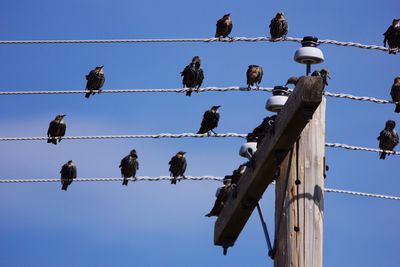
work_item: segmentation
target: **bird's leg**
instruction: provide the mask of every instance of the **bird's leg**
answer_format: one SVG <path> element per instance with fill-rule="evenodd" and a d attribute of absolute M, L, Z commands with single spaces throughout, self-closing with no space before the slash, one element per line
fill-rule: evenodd
<path fill-rule="evenodd" d="M 260 85 L 258 83 L 257 85 L 257 90 L 261 89 L 260 88 Z"/>
<path fill-rule="evenodd" d="M 228 37 L 230 42 L 233 42 L 234 41 L 234 37 L 226 36 Z"/>
<path fill-rule="evenodd" d="M 247 88 L 248 91 L 252 90 L 251 89 L 251 85 L 249 84 Z"/>
<path fill-rule="evenodd" d="M 213 130 L 210 131 L 215 135 L 217 135 L 217 133 Z"/>

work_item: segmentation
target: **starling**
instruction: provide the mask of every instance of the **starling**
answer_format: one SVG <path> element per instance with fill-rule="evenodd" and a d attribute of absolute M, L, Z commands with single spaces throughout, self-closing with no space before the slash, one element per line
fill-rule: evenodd
<path fill-rule="evenodd" d="M 119 168 L 121 168 L 121 174 L 124 179 L 122 185 L 128 186 L 128 178 L 132 177 L 135 178 L 136 174 L 136 172 L 139 168 L 138 156 L 136 150 L 133 149 L 130 153 L 130 154 L 123 158 L 121 161 Z"/>
<path fill-rule="evenodd" d="M 228 198 L 230 190 L 231 184 L 231 179 L 229 175 L 224 177 L 223 186 L 217 189 L 216 195 L 216 199 L 213 207 L 209 213 L 204 216 L 208 217 L 215 216 L 219 216 L 219 215 L 222 210 L 224 206 L 224 204 Z"/>
<path fill-rule="evenodd" d="M 318 76 L 322 77 L 324 84 L 324 85 L 328 86 L 328 84 L 327 79 L 329 78 L 330 80 L 329 72 L 330 71 L 326 69 L 322 69 L 320 70 L 316 70 L 310 75 L 313 76 Z"/>
<path fill-rule="evenodd" d="M 216 134 L 213 130 L 214 129 L 218 127 L 218 124 L 220 116 L 218 109 L 222 106 L 219 105 L 218 106 L 214 106 L 210 108 L 212 109 L 206 111 L 203 116 L 202 123 L 201 121 L 201 126 L 197 134 L 201 134 L 208 133 L 208 135 L 210 131 Z"/>
<path fill-rule="evenodd" d="M 233 25 L 232 21 L 230 17 L 230 16 L 229 12 L 228 14 L 225 14 L 222 18 L 217 21 L 216 27 L 216 32 L 215 37 L 221 39 L 221 35 L 223 38 L 228 37 L 230 38 L 229 35 L 231 33 Z"/>
<path fill-rule="evenodd" d="M 169 162 L 170 167 L 169 168 L 170 173 L 171 177 L 174 177 L 171 180 L 171 184 L 176 184 L 177 180 L 177 178 L 181 176 L 181 177 L 185 178 L 184 174 L 187 166 L 185 155 L 186 152 L 180 151 L 174 156 L 173 156 Z M 179 179 L 178 179 L 179 181 L 181 180 Z"/>
<path fill-rule="evenodd" d="M 275 120 L 277 116 L 278 115 L 272 115 L 274 116 L 264 118 L 263 122 L 255 128 L 254 128 L 252 132 L 247 135 L 247 142 L 257 142 L 257 147 L 260 144 L 264 137 L 268 132 L 273 130 Z"/>
<path fill-rule="evenodd" d="M 292 85 L 296 86 L 299 79 L 298 77 L 292 76 L 290 77 L 289 77 L 285 85 L 286 86 L 289 84 L 294 84 Z"/>
<path fill-rule="evenodd" d="M 398 145 L 399 141 L 399 137 L 395 129 L 394 130 L 396 123 L 392 120 L 388 120 L 386 123 L 384 130 L 381 131 L 379 137 L 377 138 L 379 141 L 379 148 L 383 150 L 388 150 L 393 151 L 394 147 Z M 387 154 L 388 153 L 382 152 L 380 152 L 380 159 L 385 159 Z"/>
<path fill-rule="evenodd" d="M 77 176 L 77 170 L 75 165 L 73 161 L 71 160 L 70 160 L 65 164 L 63 165 L 61 171 L 60 170 L 61 176 L 62 190 L 68 191 L 67 190 L 68 186 L 72 183 L 73 179 L 75 179 Z"/>
<path fill-rule="evenodd" d="M 105 80 L 104 71 L 104 66 L 98 66 L 87 75 L 86 76 L 87 83 L 86 86 L 86 90 L 87 92 L 85 96 L 87 98 L 89 98 L 91 94 L 95 94 L 96 92 L 100 93 L 101 92 L 101 88 L 104 84 Z"/>
<path fill-rule="evenodd" d="M 201 86 L 204 78 L 204 74 L 202 69 L 201 66 L 201 60 L 199 56 L 194 56 L 191 63 L 185 67 L 183 71 L 182 70 L 181 75 L 183 78 L 182 82 L 184 89 L 185 87 L 189 88 L 189 90 L 185 92 L 187 96 L 191 96 L 192 90 L 194 87 L 198 93 L 198 90 Z"/>
<path fill-rule="evenodd" d="M 271 38 L 275 39 L 283 37 L 287 37 L 286 36 L 288 32 L 288 24 L 286 20 L 285 21 L 284 13 L 282 12 L 278 12 L 274 18 L 271 21 L 269 26 L 270 30 Z"/>
<path fill-rule="evenodd" d="M 248 89 L 250 90 L 252 85 L 253 87 L 255 83 L 257 87 L 258 90 L 259 88 L 259 84 L 261 83 L 263 75 L 263 68 L 259 66 L 255 65 L 249 65 L 248 68 L 247 73 L 246 71 Z"/>
<path fill-rule="evenodd" d="M 385 47 L 386 47 L 388 43 L 389 47 L 389 54 L 396 54 L 400 48 L 400 19 L 393 19 L 392 24 L 383 35 L 384 35 L 384 40 L 383 42 Z"/>
<path fill-rule="evenodd" d="M 66 125 L 64 121 L 65 114 L 61 114 L 56 116 L 55 119 L 50 122 L 47 134 L 48 138 L 47 143 L 57 144 L 57 139 L 58 137 L 58 142 L 60 142 L 62 138 L 65 134 L 66 130 Z"/>
<path fill-rule="evenodd" d="M 397 76 L 394 80 L 394 82 L 392 86 L 391 91 L 390 93 L 393 101 L 396 102 L 400 102 L 400 76 Z M 395 111 L 396 113 L 400 113 L 400 103 L 397 103 L 396 106 Z"/>

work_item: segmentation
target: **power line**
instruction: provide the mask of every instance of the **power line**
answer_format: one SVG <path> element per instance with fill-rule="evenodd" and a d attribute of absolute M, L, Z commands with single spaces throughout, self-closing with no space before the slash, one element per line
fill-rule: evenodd
<path fill-rule="evenodd" d="M 247 136 L 247 134 L 233 133 L 206 134 L 184 133 L 179 134 L 165 133 L 159 134 L 147 134 L 125 135 L 112 135 L 90 136 L 65 136 L 61 138 L 64 140 L 79 140 L 102 139 L 123 139 L 146 138 L 160 139 L 163 138 L 204 138 L 208 137 L 221 138 L 240 138 L 245 139 Z M 378 152 L 378 153 L 383 152 L 394 155 L 400 155 L 400 152 L 394 151 L 371 148 L 365 147 L 355 146 L 339 143 L 326 143 L 325 146 L 332 148 L 341 148 L 349 150 L 357 151 Z M 49 137 L 0 137 L 0 141 L 41 141 L 48 140 Z M 55 137 L 56 139 L 59 137 Z"/>
<path fill-rule="evenodd" d="M 302 38 L 297 38 L 289 37 L 274 39 L 267 37 L 234 37 L 232 38 L 225 38 L 221 39 L 217 38 L 180 38 L 148 39 L 103 39 L 81 40 L 6 40 L 0 41 L 0 44 L 70 44 L 82 44 L 105 43 L 166 43 L 189 42 L 201 42 L 205 43 L 218 42 L 286 42 L 284 41 L 301 43 Z M 365 45 L 360 43 L 352 42 L 344 42 L 333 40 L 318 40 L 318 44 L 330 44 L 339 46 L 350 47 L 355 47 L 363 49 L 386 51 L 387 53 L 388 49 L 382 46 L 372 45 Z"/>
<path fill-rule="evenodd" d="M 190 90 L 186 88 L 179 88 L 177 89 L 118 89 L 102 90 L 100 94 L 117 93 L 184 93 Z M 59 90 L 57 91 L 6 91 L 0 92 L 0 95 L 36 95 L 57 94 L 83 94 L 88 92 L 84 90 Z M 235 91 L 261 91 L 272 92 L 272 88 L 265 87 L 261 87 L 257 89 L 250 89 L 250 90 L 246 87 L 230 86 L 232 87 L 206 87 L 194 90 L 193 91 L 203 92 L 214 91 L 220 92 Z"/>
<path fill-rule="evenodd" d="M 394 196 L 368 193 L 353 191 L 337 189 L 325 188 L 324 191 L 330 193 L 335 193 L 348 194 L 358 196 L 362 196 L 376 198 L 391 200 L 400 200 L 400 196 Z M 48 179 L 0 179 L 0 184 L 3 183 L 60 183 L 60 179 L 54 178 L 50 178 Z M 77 182 L 119 182 L 123 181 L 123 178 L 76 178 L 72 181 Z M 141 176 L 136 178 L 129 178 L 128 180 L 132 182 L 149 181 L 168 181 L 172 180 L 170 176 L 161 176 L 155 177 L 145 176 Z M 215 176 L 187 176 L 180 180 L 201 181 L 215 181 L 222 182 L 224 177 Z"/>
<path fill-rule="evenodd" d="M 375 152 L 382 153 L 380 152 L 385 152 L 386 154 L 399 155 L 400 155 L 400 152 L 387 150 L 377 149 L 365 147 L 355 146 L 345 144 L 337 143 L 326 143 L 325 145 L 326 147 L 335 148 L 341 148 L 349 150 L 358 151 Z"/>
<path fill-rule="evenodd" d="M 187 88 L 174 88 L 170 89 L 164 88 L 157 88 L 155 89 L 116 89 L 102 90 L 100 94 L 125 93 L 184 93 L 190 90 Z M 84 94 L 88 92 L 84 90 L 44 90 L 42 91 L 0 91 L 0 95 L 39 95 L 62 94 Z M 364 96 L 356 96 L 351 94 L 341 93 L 334 93 L 326 91 L 325 90 L 324 95 L 329 97 L 349 99 L 351 100 L 371 102 L 379 104 L 395 104 L 397 103 L 389 100 L 379 99 L 374 97 Z M 204 87 L 195 91 L 202 92 L 217 92 L 240 91 L 253 91 L 272 92 L 273 88 L 271 87 L 260 87 L 256 89 L 245 87 L 233 86 L 227 87 Z M 290 88 L 289 91 L 293 91 Z"/>
<path fill-rule="evenodd" d="M 76 140 L 83 139 L 81 140 L 94 139 L 121 139 L 144 138 L 152 138 L 156 139 L 165 138 L 204 138 L 208 137 L 223 138 L 246 138 L 247 134 L 229 133 L 221 133 L 217 134 L 211 133 L 209 136 L 207 133 L 203 134 L 187 133 L 176 134 L 168 133 L 163 133 L 159 134 L 148 134 L 126 135 L 113 135 L 91 136 L 66 136 L 61 138 L 64 140 Z M 48 140 L 48 137 L 0 137 L 0 141 L 31 141 Z"/>

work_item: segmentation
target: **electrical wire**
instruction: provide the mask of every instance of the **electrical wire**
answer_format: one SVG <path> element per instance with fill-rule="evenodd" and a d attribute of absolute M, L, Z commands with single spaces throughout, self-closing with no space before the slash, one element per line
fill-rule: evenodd
<path fill-rule="evenodd" d="M 0 41 L 0 44 L 6 45 L 25 44 L 82 44 L 105 43 L 160 43 L 197 42 L 209 43 L 214 42 L 229 42 L 227 43 L 236 42 L 283 42 L 294 42 L 301 43 L 302 38 L 287 37 L 274 39 L 269 37 L 233 37 L 231 38 L 221 38 L 223 39 L 215 38 L 175 38 L 153 39 L 104 39 L 82 40 L 4 40 Z M 364 49 L 374 50 L 378 50 L 388 52 L 388 48 L 382 46 L 374 45 L 365 45 L 360 43 L 352 42 L 343 42 L 335 40 L 318 40 L 317 43 L 322 44 L 328 44 L 346 47 L 354 47 Z"/>
<path fill-rule="evenodd" d="M 400 200 L 400 196 L 396 196 L 377 194 L 361 192 L 329 188 L 325 188 L 324 191 L 328 193 L 332 193 L 347 194 L 357 196 L 361 196 L 375 198 L 390 200 Z M 54 178 L 47 179 L 0 179 L 0 184 L 6 184 L 17 183 L 19 184 L 24 183 L 60 183 L 60 179 Z M 122 182 L 124 178 L 75 178 L 72 182 Z M 170 181 L 172 177 L 168 176 L 159 176 L 155 177 L 145 176 L 140 176 L 136 178 L 129 178 L 128 180 L 132 182 L 149 181 Z M 183 181 L 187 180 L 194 181 L 213 181 L 222 182 L 224 177 L 216 176 L 185 176 L 185 178 L 182 178 Z"/>

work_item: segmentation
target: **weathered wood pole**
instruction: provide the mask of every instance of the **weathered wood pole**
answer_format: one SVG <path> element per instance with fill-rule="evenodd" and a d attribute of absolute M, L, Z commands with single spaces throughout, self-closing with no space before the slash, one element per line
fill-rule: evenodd
<path fill-rule="evenodd" d="M 276 241 L 274 264 L 275 267 L 323 267 L 323 222 L 324 200 L 324 179 L 323 175 L 325 166 L 324 162 L 325 152 L 325 117 L 326 101 L 325 97 L 313 115 L 312 119 L 304 129 L 298 142 L 293 148 L 293 154 L 289 153 L 281 165 L 280 172 L 280 176 L 276 183 L 275 233 L 276 235 Z"/>

